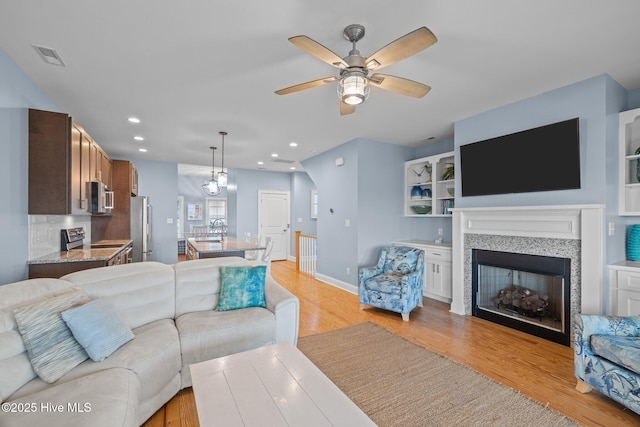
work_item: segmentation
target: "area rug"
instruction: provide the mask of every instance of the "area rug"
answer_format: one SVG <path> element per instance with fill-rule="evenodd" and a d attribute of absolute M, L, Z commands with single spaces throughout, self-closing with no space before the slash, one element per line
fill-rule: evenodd
<path fill-rule="evenodd" d="M 297 347 L 312 361 L 357 405 L 379 426 L 483 426 L 579 426 L 576 422 L 543 406 L 510 388 L 501 385 L 471 369 L 445 357 L 429 351 L 370 322 L 366 322 L 341 329 L 300 338 Z"/>

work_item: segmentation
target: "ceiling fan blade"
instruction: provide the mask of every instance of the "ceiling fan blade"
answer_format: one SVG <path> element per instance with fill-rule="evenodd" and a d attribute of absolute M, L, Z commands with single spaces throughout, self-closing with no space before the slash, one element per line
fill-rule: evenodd
<path fill-rule="evenodd" d="M 375 86 L 386 90 L 407 96 L 418 98 L 424 97 L 431 89 L 431 87 L 421 83 L 399 77 L 376 73 L 369 77 L 369 82 Z"/>
<path fill-rule="evenodd" d="M 340 68 L 347 68 L 348 66 L 341 57 L 321 44 L 306 36 L 301 35 L 299 36 L 290 37 L 288 40 L 295 45 L 328 64 Z"/>
<path fill-rule="evenodd" d="M 356 106 L 354 105 L 347 104 L 341 101 L 340 102 L 340 114 L 342 115 L 346 115 L 351 114 L 355 112 Z"/>
<path fill-rule="evenodd" d="M 365 64 L 368 69 L 373 69 L 377 70 L 392 64 L 415 54 L 429 47 L 437 42 L 436 36 L 426 27 L 422 27 L 405 35 L 388 44 L 370 56 L 365 60 Z"/>
<path fill-rule="evenodd" d="M 275 91 L 276 94 L 281 95 L 289 94 L 303 90 L 312 88 L 324 85 L 336 81 L 338 77 L 332 76 L 327 77 L 311 81 L 299 84 L 285 88 Z"/>

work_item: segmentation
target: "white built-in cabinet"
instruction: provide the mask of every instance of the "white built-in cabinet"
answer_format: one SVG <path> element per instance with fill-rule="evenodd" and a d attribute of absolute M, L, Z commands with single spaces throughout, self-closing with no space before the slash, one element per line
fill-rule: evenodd
<path fill-rule="evenodd" d="M 637 172 L 640 159 L 640 154 L 636 154 L 636 150 L 640 149 L 640 108 L 632 110 L 626 111 L 619 113 L 619 215 L 628 216 L 640 215 L 640 182 L 637 177 Z"/>
<path fill-rule="evenodd" d="M 451 216 L 451 210 L 454 206 L 454 200 L 455 176 L 447 176 L 449 170 L 454 171 L 454 151 L 421 158 L 405 162 L 404 216 L 424 217 L 443 216 Z M 412 206 L 425 207 L 429 210 L 425 213 L 417 213 Z"/>
<path fill-rule="evenodd" d="M 640 315 L 640 262 L 627 261 L 623 261 L 609 266 L 610 302 L 610 311 L 613 316 L 635 316 Z"/>
<path fill-rule="evenodd" d="M 393 243 L 398 246 L 409 246 L 424 250 L 423 295 L 427 297 L 448 303 L 451 303 L 452 289 L 452 248 L 450 243 L 437 243 L 432 241 L 418 240 L 411 240 L 407 241 L 400 241 Z"/>

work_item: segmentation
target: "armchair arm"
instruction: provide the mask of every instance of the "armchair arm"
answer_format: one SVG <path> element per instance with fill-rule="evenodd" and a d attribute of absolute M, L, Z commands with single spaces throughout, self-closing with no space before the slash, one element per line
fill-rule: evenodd
<path fill-rule="evenodd" d="M 588 365 L 585 361 L 586 357 L 594 355 L 593 351 L 590 344 L 590 336 L 597 335 L 640 336 L 640 316 L 614 317 L 615 316 L 578 314 L 574 316 L 574 372 L 577 378 L 584 380 L 584 372 Z"/>
<path fill-rule="evenodd" d="M 359 274 L 359 279 L 360 283 L 374 276 L 378 275 L 382 273 L 382 270 L 377 267 L 379 266 L 374 266 L 372 267 L 361 267 Z"/>
<path fill-rule="evenodd" d="M 275 314 L 276 322 L 276 342 L 288 341 L 297 346 L 299 326 L 299 299 L 269 276 L 265 280 L 265 299 L 267 308 Z"/>

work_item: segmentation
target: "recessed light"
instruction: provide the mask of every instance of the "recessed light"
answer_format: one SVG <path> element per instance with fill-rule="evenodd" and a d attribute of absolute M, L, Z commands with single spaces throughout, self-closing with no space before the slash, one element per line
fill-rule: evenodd
<path fill-rule="evenodd" d="M 134 139 L 138 141 L 143 141 L 144 139 L 144 137 L 140 136 L 134 136 Z"/>
<path fill-rule="evenodd" d="M 272 155 L 271 153 L 271 157 L 278 157 L 278 154 L 277 153 L 273 153 Z"/>
<path fill-rule="evenodd" d="M 297 147 L 298 144 L 296 142 L 292 142 L 288 145 L 291 147 Z"/>
<path fill-rule="evenodd" d="M 134 123 L 140 123 L 140 119 L 139 119 L 136 117 L 129 117 L 128 120 L 129 122 Z"/>
<path fill-rule="evenodd" d="M 296 170 L 296 167 L 292 167 L 294 166 L 290 167 L 290 170 Z"/>
<path fill-rule="evenodd" d="M 148 150 L 145 148 L 139 148 L 138 151 L 141 152 L 146 153 Z"/>
<path fill-rule="evenodd" d="M 265 163 L 262 161 L 258 161 L 257 163 L 258 165 L 262 165 Z"/>

